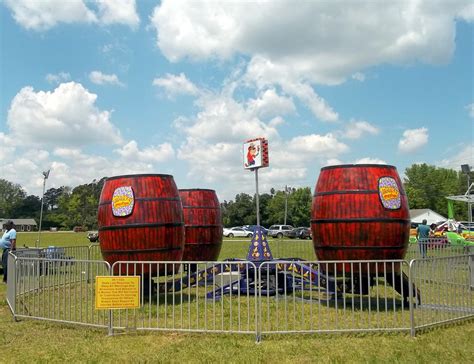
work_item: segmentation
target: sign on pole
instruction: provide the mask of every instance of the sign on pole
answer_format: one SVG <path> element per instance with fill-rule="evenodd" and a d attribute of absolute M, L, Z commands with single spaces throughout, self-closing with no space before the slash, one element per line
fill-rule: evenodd
<path fill-rule="evenodd" d="M 252 169 L 265 167 L 269 167 L 268 142 L 265 138 L 256 138 L 245 141 L 243 147 L 243 163 L 245 169 Z"/>
<path fill-rule="evenodd" d="M 264 167 L 269 167 L 268 142 L 265 138 L 256 138 L 245 141 L 243 147 L 243 162 L 244 168 L 255 172 L 256 194 L 256 208 L 257 226 L 260 226 L 259 203 L 258 176 L 258 169 Z"/>

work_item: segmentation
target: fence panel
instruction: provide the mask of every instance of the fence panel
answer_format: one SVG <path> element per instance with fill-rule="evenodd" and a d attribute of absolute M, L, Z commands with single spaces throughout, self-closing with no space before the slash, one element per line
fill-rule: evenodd
<path fill-rule="evenodd" d="M 107 262 L 64 259 L 52 259 L 29 257 L 17 257 L 14 266 L 15 271 L 14 280 L 15 299 L 14 312 L 15 317 L 33 318 L 103 327 L 108 327 L 108 312 L 95 310 L 95 276 L 100 275 L 109 275 L 110 268 Z"/>
<path fill-rule="evenodd" d="M 472 262 L 474 255 L 457 256 L 440 258 L 430 258 L 418 260 L 413 260 L 410 264 L 410 274 L 412 282 L 417 288 L 417 297 L 413 312 L 414 329 L 424 328 L 438 324 L 450 322 L 470 317 L 474 317 L 474 292 L 472 288 Z"/>
<path fill-rule="evenodd" d="M 112 267 L 112 272 L 116 275 L 126 276 L 141 275 L 141 308 L 115 311 L 113 315 L 113 329 L 160 330 L 238 333 L 249 333 L 256 334 L 257 326 L 257 292 L 253 285 L 257 272 L 255 265 L 251 262 L 239 261 L 219 262 L 116 262 Z"/>
<path fill-rule="evenodd" d="M 427 239 L 421 239 L 416 243 L 411 243 L 408 248 L 405 257 L 406 260 L 426 258 L 431 258 L 453 256 L 459 255 L 468 254 L 470 250 L 470 246 L 456 245 L 451 245 L 446 238 L 429 238 Z"/>
<path fill-rule="evenodd" d="M 409 303 L 410 299 L 408 278 L 404 272 L 409 270 L 406 261 L 395 260 L 393 261 L 350 261 L 340 262 L 274 261 L 262 263 L 259 268 L 260 304 L 259 317 L 261 334 L 278 333 L 376 331 L 397 331 L 410 329 Z"/>

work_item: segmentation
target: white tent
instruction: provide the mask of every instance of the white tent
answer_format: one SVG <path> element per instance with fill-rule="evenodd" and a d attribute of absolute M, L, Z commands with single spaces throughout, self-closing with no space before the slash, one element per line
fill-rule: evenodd
<path fill-rule="evenodd" d="M 427 220 L 427 224 L 430 225 L 433 223 L 438 223 L 442 221 L 446 221 L 448 219 L 447 218 L 441 215 L 430 209 L 412 209 L 408 212 L 410 212 L 410 216 L 411 222 L 416 223 L 421 223 L 425 219 Z"/>

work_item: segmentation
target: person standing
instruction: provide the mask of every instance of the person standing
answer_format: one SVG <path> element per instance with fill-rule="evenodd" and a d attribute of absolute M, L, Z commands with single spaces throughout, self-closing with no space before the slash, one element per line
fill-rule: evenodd
<path fill-rule="evenodd" d="M 417 230 L 417 238 L 420 249 L 420 252 L 422 256 L 422 258 L 426 258 L 426 251 L 431 229 L 430 228 L 427 224 L 427 220 L 425 219 L 424 219 L 421 224 L 418 225 Z"/>
<path fill-rule="evenodd" d="M 15 228 L 14 230 L 14 225 L 13 221 L 9 220 L 4 224 L 6 230 L 2 237 L 0 241 L 0 246 L 3 250 L 2 256 L 3 276 L 3 282 L 7 284 L 7 276 L 8 268 L 7 270 L 8 259 L 8 255 L 10 251 L 16 251 L 16 236 L 17 234 Z"/>

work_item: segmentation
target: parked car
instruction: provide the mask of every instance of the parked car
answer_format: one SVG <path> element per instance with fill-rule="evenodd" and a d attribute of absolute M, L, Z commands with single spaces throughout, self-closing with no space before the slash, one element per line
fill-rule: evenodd
<path fill-rule="evenodd" d="M 234 227 L 230 228 L 224 228 L 223 231 L 223 235 L 226 237 L 231 237 L 229 238 L 238 237 L 251 237 L 253 234 L 253 232 L 242 227 Z"/>
<path fill-rule="evenodd" d="M 259 226 L 255 225 L 244 225 L 243 228 L 252 232 L 253 234 L 255 231 L 255 229 Z M 265 227 L 261 226 L 260 227 L 260 228 L 264 235 L 267 235 L 268 231 Z"/>
<path fill-rule="evenodd" d="M 268 231 L 268 235 L 274 238 L 283 238 L 284 236 L 288 236 L 292 233 L 289 232 L 294 229 L 293 226 L 289 225 L 273 225 L 269 227 Z"/>
<path fill-rule="evenodd" d="M 304 227 L 299 227 L 292 230 L 290 235 L 289 236 L 290 238 L 307 239 L 312 239 L 312 233 L 310 228 Z"/>
<path fill-rule="evenodd" d="M 90 242 L 94 243 L 98 241 L 99 237 L 98 235 L 98 231 L 89 231 L 87 234 L 87 238 L 88 238 Z"/>

